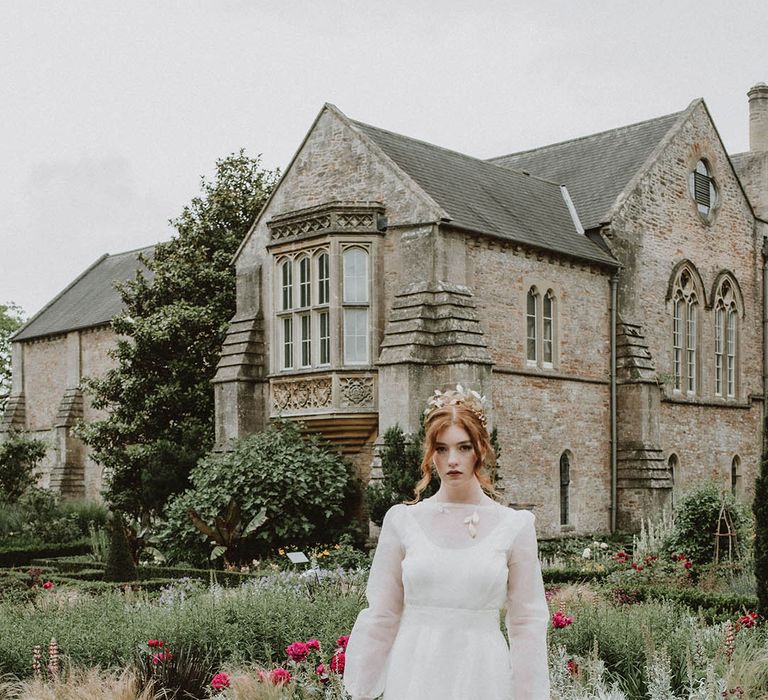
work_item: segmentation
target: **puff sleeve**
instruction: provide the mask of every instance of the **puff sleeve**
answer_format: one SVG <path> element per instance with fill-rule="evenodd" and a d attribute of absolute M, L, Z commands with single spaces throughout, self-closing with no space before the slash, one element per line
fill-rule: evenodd
<path fill-rule="evenodd" d="M 405 506 L 397 505 L 391 508 L 385 516 L 371 567 L 366 589 L 368 607 L 360 612 L 350 634 L 346 651 L 344 678 L 345 689 L 354 700 L 366 700 L 378 697 L 384 690 L 385 677 L 389 653 L 398 630 L 403 606 L 402 564 L 404 549 L 398 528 L 401 512 Z"/>
<path fill-rule="evenodd" d="M 534 515 L 528 511 L 518 511 L 526 519 L 514 538 L 511 549 L 508 554 L 508 573 L 507 606 L 505 621 L 509 639 L 514 689 L 514 700 L 546 700 L 550 699 L 547 647 L 546 641 L 549 618 L 537 548 Z"/>

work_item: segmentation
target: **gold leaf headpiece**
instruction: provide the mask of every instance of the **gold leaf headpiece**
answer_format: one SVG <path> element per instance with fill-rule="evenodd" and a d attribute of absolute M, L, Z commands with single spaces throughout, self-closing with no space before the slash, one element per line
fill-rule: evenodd
<path fill-rule="evenodd" d="M 463 405 L 475 414 L 485 429 L 487 430 L 486 403 L 486 398 L 473 390 L 465 390 L 461 384 L 457 384 L 455 389 L 449 389 L 444 392 L 436 389 L 434 395 L 429 399 L 427 407 L 424 412 L 425 417 L 429 417 L 432 412 L 437 409 L 452 405 Z"/>

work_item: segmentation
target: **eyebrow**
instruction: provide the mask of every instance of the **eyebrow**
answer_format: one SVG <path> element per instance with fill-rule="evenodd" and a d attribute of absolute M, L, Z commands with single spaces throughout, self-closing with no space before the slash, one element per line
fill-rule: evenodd
<path fill-rule="evenodd" d="M 465 441 L 463 441 L 456 444 L 460 446 L 467 445 L 472 445 L 472 442 L 469 440 Z M 436 446 L 446 446 L 447 444 L 448 443 L 437 441 L 435 442 Z"/>

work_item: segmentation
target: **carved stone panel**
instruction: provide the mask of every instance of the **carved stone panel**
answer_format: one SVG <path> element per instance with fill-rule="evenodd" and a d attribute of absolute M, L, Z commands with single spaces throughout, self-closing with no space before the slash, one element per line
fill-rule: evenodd
<path fill-rule="evenodd" d="M 272 395 L 273 411 L 277 413 L 301 411 L 315 409 L 330 408 L 332 404 L 332 382 L 330 377 L 310 378 L 290 381 L 272 382 Z"/>
<path fill-rule="evenodd" d="M 340 389 L 340 408 L 374 408 L 374 381 L 372 377 L 340 377 L 339 381 Z"/>

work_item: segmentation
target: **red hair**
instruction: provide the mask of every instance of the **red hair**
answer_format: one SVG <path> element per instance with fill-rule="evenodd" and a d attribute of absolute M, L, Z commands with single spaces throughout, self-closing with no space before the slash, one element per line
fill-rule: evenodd
<path fill-rule="evenodd" d="M 484 491 L 492 496 L 496 495 L 495 489 L 486 469 L 495 465 L 495 454 L 490 442 L 490 435 L 476 412 L 460 403 L 455 403 L 433 409 L 425 420 L 425 434 L 424 455 L 420 468 L 422 477 L 414 488 L 415 498 L 411 503 L 417 502 L 420 498 L 421 494 L 431 481 L 433 472 L 432 460 L 436 451 L 436 444 L 439 436 L 452 424 L 466 430 L 477 458 L 474 468 L 474 473 Z"/>

